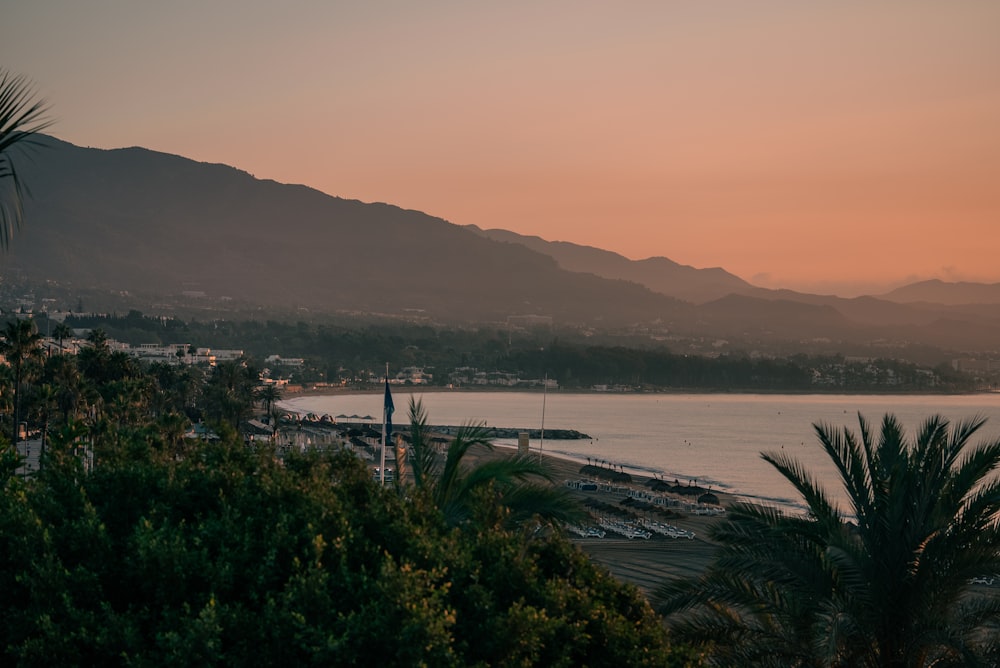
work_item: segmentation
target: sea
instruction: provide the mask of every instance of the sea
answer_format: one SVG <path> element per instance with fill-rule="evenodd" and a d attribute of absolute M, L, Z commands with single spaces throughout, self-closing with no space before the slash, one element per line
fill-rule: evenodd
<path fill-rule="evenodd" d="M 876 432 L 885 414 L 895 414 L 908 433 L 913 435 L 930 415 L 941 415 L 953 422 L 984 416 L 987 421 L 971 441 L 1000 440 L 1000 394 L 940 395 L 679 394 L 577 393 L 561 391 L 418 391 L 393 388 L 394 423 L 407 423 L 409 399 L 421 400 L 432 425 L 458 425 L 470 422 L 505 428 L 578 430 L 589 437 L 571 440 L 531 439 L 531 450 L 579 462 L 619 467 L 628 472 L 659 476 L 671 482 L 690 483 L 793 511 L 804 508 L 792 485 L 761 457 L 762 452 L 777 452 L 793 457 L 809 470 L 845 512 L 849 512 L 834 467 L 820 445 L 813 425 L 826 424 L 837 430 L 859 433 L 859 416 L 863 416 Z M 280 402 L 286 410 L 330 416 L 341 421 L 367 418 L 374 426 L 382 424 L 382 392 L 298 397 Z M 516 447 L 516 439 L 499 439 L 496 446 Z"/>

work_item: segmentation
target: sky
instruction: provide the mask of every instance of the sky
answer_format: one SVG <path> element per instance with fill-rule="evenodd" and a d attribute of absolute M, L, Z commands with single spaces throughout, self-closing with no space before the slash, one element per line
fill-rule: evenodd
<path fill-rule="evenodd" d="M 471 224 L 603 248 L 636 260 L 659 255 L 698 268 L 721 267 L 757 285 L 854 296 L 917 280 L 1000 282 L 1000 2 L 985 0 L 782 1 L 710 0 L 627 2 L 512 0 L 492 3 L 442 0 L 402 1 L 124 0 L 14 0 L 0 28 L 0 66 L 29 78 L 51 107 L 51 134 L 77 145 L 104 148 L 137 146 L 243 169 L 262 179 L 307 185 L 335 196 L 420 210 L 459 225 Z"/>

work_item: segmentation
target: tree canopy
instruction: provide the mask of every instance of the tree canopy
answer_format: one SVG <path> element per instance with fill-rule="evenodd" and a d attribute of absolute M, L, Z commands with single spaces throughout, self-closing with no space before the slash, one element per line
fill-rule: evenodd
<path fill-rule="evenodd" d="M 557 533 L 485 525 L 472 532 L 453 528 L 425 497 L 378 486 L 358 457 L 344 450 L 282 456 L 266 444 L 253 449 L 225 434 L 219 442 L 188 442 L 181 456 L 160 436 L 129 430 L 116 454 L 86 473 L 75 451 L 78 433 L 53 437 L 47 466 L 27 480 L 4 473 L 0 498 L 0 663 L 7 665 L 380 665 L 394 666 L 578 665 L 687 666 L 697 659 L 686 647 L 670 645 L 660 620 L 637 590 L 614 580 Z"/>
<path fill-rule="evenodd" d="M 1000 440 L 971 445 L 970 440 L 985 422 L 977 417 L 953 425 L 940 416 L 932 416 L 909 438 L 893 415 L 885 416 L 877 433 L 862 416 L 858 434 L 823 424 L 814 425 L 821 445 L 837 468 L 851 507 L 840 510 L 815 478 L 793 459 L 779 452 L 762 455 L 798 490 L 810 513 L 805 517 L 790 516 L 775 509 L 746 503 L 736 505 L 711 534 L 722 545 L 717 559 L 700 579 L 666 582 L 658 593 L 659 605 L 680 637 L 706 645 L 717 665 L 834 666 L 943 666 L 996 665 L 1000 655 L 1000 597 L 981 593 L 974 581 L 1000 572 L 1000 484 L 995 473 L 1000 462 Z"/>

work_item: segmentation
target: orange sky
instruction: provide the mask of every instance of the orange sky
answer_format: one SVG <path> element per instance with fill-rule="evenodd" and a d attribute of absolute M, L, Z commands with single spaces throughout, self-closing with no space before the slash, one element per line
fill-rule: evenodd
<path fill-rule="evenodd" d="M 330 194 L 415 208 L 448 220 L 606 248 L 636 259 L 658 255 L 698 267 L 720 266 L 758 285 L 850 294 L 918 278 L 1000 282 L 1000 3 L 990 0 L 847 2 L 838 1 L 602 2 L 400 2 L 242 1 L 148 3 L 96 0 L 85 3 L 37 0 L 4 10 L 3 66 L 31 78 L 53 106 L 54 135 L 80 145 L 109 148 L 135 145 L 243 168 L 259 177 L 307 184 Z"/>

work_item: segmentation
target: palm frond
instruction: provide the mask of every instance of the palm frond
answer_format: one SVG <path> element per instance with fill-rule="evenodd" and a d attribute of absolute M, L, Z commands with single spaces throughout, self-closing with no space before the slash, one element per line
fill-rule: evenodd
<path fill-rule="evenodd" d="M 869 463 L 872 458 L 867 422 L 860 416 L 862 439 L 860 444 L 852 432 L 846 428 L 841 433 L 829 425 L 822 423 L 815 424 L 814 429 L 822 446 L 837 469 L 848 495 L 854 514 L 860 519 L 871 515 L 871 509 L 874 503 L 874 497 L 869 469 Z"/>
<path fill-rule="evenodd" d="M 435 493 L 441 503 L 455 495 L 454 489 L 463 486 L 460 479 L 462 462 L 471 448 L 478 446 L 491 450 L 493 446 L 488 437 L 488 432 L 482 423 L 466 423 L 459 428 L 449 445 L 444 464 L 435 487 Z"/>
<path fill-rule="evenodd" d="M 802 496 L 808 507 L 810 514 L 823 524 L 840 524 L 840 513 L 832 503 L 824 490 L 819 485 L 814 477 L 795 459 L 780 453 L 762 453 L 761 457 L 770 464 L 789 481 Z"/>
<path fill-rule="evenodd" d="M 419 488 L 426 488 L 438 476 L 438 463 L 439 459 L 427 437 L 427 414 L 420 399 L 415 399 L 411 394 L 408 407 L 411 435 L 409 447 L 408 461 L 415 486 Z"/>
<path fill-rule="evenodd" d="M 9 180 L 9 189 L 0 190 L 0 248 L 7 248 L 14 231 L 21 226 L 23 218 L 23 200 L 30 193 L 18 175 L 11 151 L 16 147 L 35 147 L 39 145 L 34 136 L 50 126 L 52 121 L 45 118 L 49 105 L 42 99 L 36 99 L 34 88 L 25 77 L 0 69 L 0 185 Z"/>
<path fill-rule="evenodd" d="M 710 568 L 696 580 L 663 583 L 654 598 L 670 627 L 683 638 L 702 643 L 714 665 L 995 665 L 1000 651 L 1000 598 L 980 596 L 970 578 L 1000 573 L 1000 440 L 970 447 L 970 439 L 984 424 L 979 416 L 953 424 L 938 415 L 925 420 L 911 440 L 893 415 L 884 415 L 877 433 L 860 414 L 858 434 L 823 424 L 814 425 L 820 444 L 833 462 L 858 519 L 857 525 L 840 516 L 811 474 L 795 460 L 778 453 L 761 454 L 797 489 L 812 514 L 806 518 L 790 517 L 773 508 L 744 503 L 733 505 L 709 535 L 720 546 Z"/>
<path fill-rule="evenodd" d="M 427 490 L 429 497 L 442 513 L 447 523 L 454 526 L 489 517 L 490 522 L 502 521 L 511 526 L 538 517 L 550 521 L 577 522 L 585 515 L 575 500 L 565 489 L 552 485 L 553 473 L 544 461 L 525 455 L 495 456 L 470 463 L 467 456 L 476 447 L 488 452 L 494 450 L 489 431 L 482 423 L 467 423 L 462 425 L 452 439 L 443 458 L 431 447 L 427 437 L 427 415 L 421 402 L 411 398 L 409 407 L 411 427 L 410 459 L 415 486 Z"/>
<path fill-rule="evenodd" d="M 535 517 L 551 522 L 560 523 L 578 523 L 586 517 L 586 513 L 575 498 L 566 488 L 552 485 L 527 483 L 507 487 L 499 492 L 498 501 L 510 511 L 506 523 L 509 526 L 519 525 Z"/>

